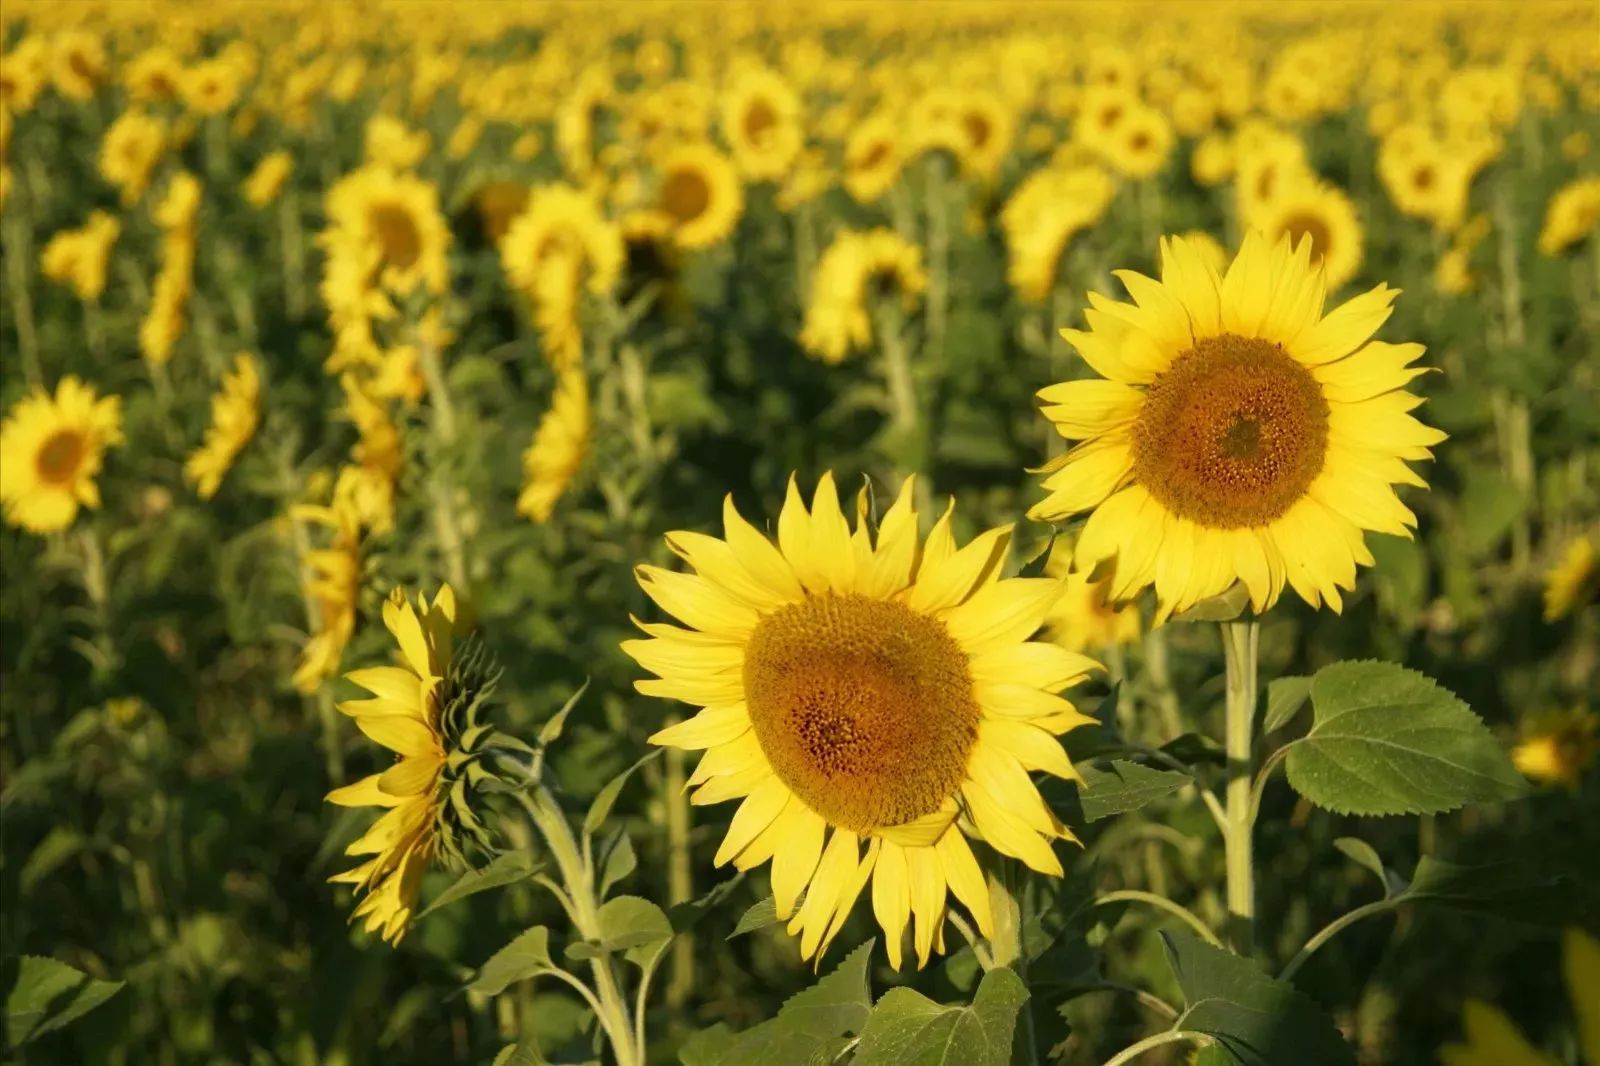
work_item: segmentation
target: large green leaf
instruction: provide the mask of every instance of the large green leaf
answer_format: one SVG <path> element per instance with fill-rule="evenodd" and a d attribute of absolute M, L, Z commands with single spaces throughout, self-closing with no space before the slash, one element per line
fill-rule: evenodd
<path fill-rule="evenodd" d="M 1286 676 L 1269 681 L 1267 688 L 1267 701 L 1262 724 L 1262 733 L 1270 733 L 1285 726 L 1296 716 L 1307 700 L 1310 694 L 1312 678 L 1303 676 Z"/>
<path fill-rule="evenodd" d="M 438 895 L 417 917 L 422 918 L 435 911 L 476 893 L 512 884 L 530 877 L 542 866 L 528 851 L 509 851 L 499 855 L 482 868 L 468 871 Z"/>
<path fill-rule="evenodd" d="M 477 975 L 466 987 L 490 995 L 497 995 L 511 984 L 551 971 L 555 966 L 549 952 L 549 934 L 545 926 L 535 926 L 523 932 L 487 960 Z"/>
<path fill-rule="evenodd" d="M 710 1031 L 695 1042 L 693 1058 L 685 1057 L 683 1061 L 698 1066 L 751 1066 L 768 1063 L 826 1066 L 834 1060 L 851 1038 L 862 1033 L 872 1012 L 867 971 L 875 941 L 869 940 L 852 952 L 832 973 L 789 999 L 774 1018 L 728 1038 L 727 1034 Z"/>
<path fill-rule="evenodd" d="M 1319 1007 L 1289 984 L 1266 975 L 1250 961 L 1183 931 L 1161 932 L 1170 964 L 1188 1005 L 1173 1027 L 1212 1034 L 1243 1066 L 1354 1066 L 1355 1056 L 1330 1019 Z"/>
<path fill-rule="evenodd" d="M 7 958 L 0 965 L 0 984 L 6 991 L 4 1034 L 0 1046 L 17 1047 L 37 1037 L 65 1026 L 104 1003 L 124 987 L 125 982 L 99 980 L 55 959 L 33 956 Z"/>
<path fill-rule="evenodd" d="M 1431 904 L 1474 913 L 1486 913 L 1531 924 L 1558 927 L 1577 920 L 1581 906 L 1577 885 L 1564 875 L 1532 868 L 1526 862 L 1510 861 L 1481 865 L 1460 865 L 1423 856 L 1418 863 L 1410 884 L 1394 896 L 1393 901 Z"/>
<path fill-rule="evenodd" d="M 586 959 L 610 952 L 620 953 L 642 967 L 648 968 L 659 956 L 675 933 L 666 914 L 657 904 L 640 897 L 624 895 L 616 897 L 602 904 L 597 915 L 601 938 L 600 942 L 578 941 L 568 945 L 565 952 L 569 958 Z"/>
<path fill-rule="evenodd" d="M 1525 794 L 1526 785 L 1488 729 L 1458 698 L 1423 675 L 1391 663 L 1362 661 L 1336 663 L 1317 672 L 1310 689 L 1315 721 L 1309 733 L 1289 744 L 1286 765 L 1289 783 L 1310 801 L 1333 812 L 1372 815 L 1435 813 L 1456 809 L 1466 803 L 1505 800 Z"/>
<path fill-rule="evenodd" d="M 1009 1066 L 1018 1014 L 1029 997 L 1028 989 L 1012 970 L 1001 968 L 985 973 L 971 1006 L 940 1004 L 909 988 L 895 988 L 881 998 L 862 1032 L 853 1062 L 858 1066 Z"/>
<path fill-rule="evenodd" d="M 1083 779 L 1078 798 L 1084 821 L 1090 823 L 1112 816 L 1136 810 L 1191 783 L 1190 775 L 1175 771 L 1155 769 L 1132 761 L 1114 760 L 1103 769 L 1088 765 L 1078 767 Z"/>

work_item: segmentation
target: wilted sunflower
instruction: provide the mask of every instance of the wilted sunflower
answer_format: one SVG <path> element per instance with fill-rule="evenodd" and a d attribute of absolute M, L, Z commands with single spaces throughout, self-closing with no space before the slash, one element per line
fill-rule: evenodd
<path fill-rule="evenodd" d="M 1179 237 L 1162 241 L 1160 282 L 1129 270 L 1116 272 L 1136 302 L 1128 305 L 1089 294 L 1088 331 L 1061 331 L 1104 380 L 1067 381 L 1040 391 L 1045 413 L 1065 439 L 1081 442 L 1045 467 L 1047 496 L 1029 516 L 1052 521 L 1091 512 L 1076 546 L 1076 565 L 1086 571 L 1115 560 L 1114 598 L 1121 600 L 1154 583 L 1163 617 L 1243 582 L 1258 613 L 1275 603 L 1286 582 L 1309 604 L 1342 608 L 1340 589 L 1353 589 L 1357 564 L 1373 565 L 1362 530 L 1410 536 L 1417 519 L 1396 497 L 1393 484 L 1426 485 L 1405 463 L 1432 457 L 1429 448 L 1446 436 L 1408 414 L 1423 401 L 1403 388 L 1425 369 L 1412 367 L 1424 347 L 1368 340 L 1388 317 L 1397 291 L 1382 285 L 1324 314 L 1324 275 L 1310 266 L 1310 242 L 1268 244 L 1252 232 L 1225 275 L 1219 277 L 1196 248 Z"/>
<path fill-rule="evenodd" d="M 723 154 L 708 144 L 683 145 L 669 152 L 661 163 L 656 207 L 659 213 L 671 220 L 676 242 L 685 249 L 698 249 L 714 246 L 729 235 L 743 211 L 743 190 L 733 166 Z"/>
<path fill-rule="evenodd" d="M 942 947 L 948 889 L 970 911 L 984 935 L 993 931 L 988 892 L 970 837 L 1045 874 L 1063 872 L 1050 842 L 1073 837 L 1044 803 L 1028 773 L 1038 769 L 1067 779 L 1077 776 L 1056 736 L 1091 720 L 1055 693 L 1096 669 L 1093 661 L 1049 643 L 1030 642 L 1061 590 L 1051 578 L 1000 578 L 1011 529 L 992 529 L 958 550 L 951 533 L 952 505 L 921 544 L 910 478 L 872 536 L 863 489 L 853 533 L 840 506 L 831 474 L 824 474 L 808 511 L 791 477 L 774 544 L 724 501 L 724 540 L 694 532 L 670 533 L 666 542 L 696 573 L 640 565 L 636 574 L 645 591 L 662 609 L 690 626 L 638 623 L 651 639 L 625 642 L 622 649 L 660 678 L 636 683 L 640 692 L 704 707 L 696 716 L 653 735 L 654 744 L 707 751 L 689 781 L 696 805 L 742 799 L 715 859 L 743 870 L 771 861 L 774 902 L 807 959 L 825 952 L 870 879 L 873 911 L 884 930 L 891 965 L 900 966 L 902 936 L 912 920 L 918 965 Z"/>
<path fill-rule="evenodd" d="M 920 249 L 889 229 L 880 228 L 864 232 L 847 231 L 840 234 L 819 259 L 800 339 L 807 351 L 828 363 L 841 363 L 852 350 L 865 349 L 872 341 L 871 299 L 898 298 L 909 306 L 926 287 Z"/>
<path fill-rule="evenodd" d="M 1311 240 L 1312 267 L 1319 265 L 1325 270 L 1327 291 L 1338 290 L 1359 271 L 1363 256 L 1363 231 L 1350 197 L 1334 185 L 1315 181 L 1291 182 L 1282 194 L 1263 204 L 1251 222 L 1272 244 L 1285 235 L 1296 245 L 1304 238 Z"/>
<path fill-rule="evenodd" d="M 1597 568 L 1597 555 L 1594 539 L 1582 534 L 1569 542 L 1563 550 L 1559 562 L 1545 574 L 1543 601 L 1545 622 L 1554 622 L 1568 615 L 1594 594 L 1593 583 Z"/>
<path fill-rule="evenodd" d="M 0 427 L 0 498 L 7 522 L 35 533 L 55 532 L 71 527 L 80 506 L 99 508 L 100 496 L 97 481 L 106 448 L 122 443 L 120 397 L 98 397 L 93 388 L 70 375 L 60 379 L 54 397 L 41 388 L 16 403 Z"/>
<path fill-rule="evenodd" d="M 531 442 L 523 455 L 524 485 L 517 501 L 517 511 L 538 524 L 549 520 L 555 504 L 564 493 L 587 455 L 589 446 L 590 422 L 587 385 L 581 368 L 574 368 L 559 375 L 550 408 L 542 418 Z"/>
<path fill-rule="evenodd" d="M 212 397 L 211 420 L 203 444 L 185 460 L 184 478 L 195 485 L 197 495 L 202 499 L 212 499 L 238 454 L 255 434 L 260 419 L 260 379 L 253 356 L 242 352 L 236 356 L 233 371 L 224 377 L 220 390 Z"/>

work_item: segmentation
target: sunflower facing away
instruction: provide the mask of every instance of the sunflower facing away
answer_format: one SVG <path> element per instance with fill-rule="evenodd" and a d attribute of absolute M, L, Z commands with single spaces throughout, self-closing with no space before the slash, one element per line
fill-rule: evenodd
<path fill-rule="evenodd" d="M 1074 838 L 1041 800 L 1029 771 L 1077 777 L 1056 736 L 1091 720 L 1056 693 L 1098 667 L 1092 660 L 1049 643 L 1030 641 L 1061 591 L 1057 579 L 999 577 L 1012 530 L 993 528 L 958 550 L 951 532 L 952 505 L 921 544 L 910 478 L 873 536 L 862 491 L 853 532 L 840 506 L 831 474 L 822 476 L 808 511 L 791 477 L 774 544 L 724 501 L 724 539 L 690 531 L 668 534 L 667 544 L 695 570 L 693 574 L 640 565 L 636 574 L 647 595 L 688 627 L 637 622 L 650 638 L 625 642 L 622 649 L 659 677 L 636 683 L 642 693 L 701 706 L 698 715 L 654 734 L 652 743 L 706 752 L 690 780 L 695 805 L 741 799 L 715 860 L 746 870 L 770 861 L 774 900 L 805 958 L 821 957 L 870 881 L 873 913 L 885 931 L 890 963 L 899 967 L 908 922 L 919 966 L 942 947 L 948 889 L 989 935 L 992 921 L 984 874 L 968 839 L 979 840 L 1045 874 L 1062 874 L 1051 841 Z"/>
<path fill-rule="evenodd" d="M 1113 598 L 1122 600 L 1153 583 L 1162 618 L 1243 582 L 1257 613 L 1273 605 L 1287 583 L 1309 604 L 1342 608 L 1340 589 L 1353 589 L 1357 564 L 1372 565 L 1363 529 L 1409 537 L 1417 519 L 1395 496 L 1394 484 L 1426 485 L 1405 463 L 1426 458 L 1445 435 L 1409 414 L 1423 401 L 1403 388 L 1425 369 L 1411 366 L 1424 347 L 1368 340 L 1389 316 L 1398 291 L 1381 285 L 1324 314 L 1325 274 L 1310 265 L 1311 242 L 1267 244 L 1252 232 L 1224 276 L 1219 276 L 1195 247 L 1180 237 L 1162 241 L 1160 282 L 1132 271 L 1116 272 L 1136 302 L 1116 303 L 1091 292 L 1087 331 L 1061 331 L 1104 380 L 1070 381 L 1041 390 L 1042 409 L 1065 439 L 1081 442 L 1044 468 L 1048 496 L 1029 512 L 1036 519 L 1054 521 L 1089 512 L 1075 550 L 1077 567 L 1088 572 L 1114 560 Z"/>
<path fill-rule="evenodd" d="M 196 486 L 197 495 L 202 499 L 212 499 L 239 453 L 255 434 L 260 418 L 260 377 L 254 360 L 249 353 L 241 353 L 236 357 L 233 371 L 224 377 L 220 391 L 212 397 L 211 408 L 212 419 L 201 446 L 187 458 L 184 469 L 185 478 Z"/>
<path fill-rule="evenodd" d="M 122 442 L 120 397 L 100 397 L 77 377 L 67 376 L 60 381 L 53 397 L 41 388 L 17 403 L 0 426 L 0 499 L 7 522 L 35 533 L 55 532 L 71 527 L 80 506 L 97 508 L 101 502 L 97 481 L 106 448 Z"/>

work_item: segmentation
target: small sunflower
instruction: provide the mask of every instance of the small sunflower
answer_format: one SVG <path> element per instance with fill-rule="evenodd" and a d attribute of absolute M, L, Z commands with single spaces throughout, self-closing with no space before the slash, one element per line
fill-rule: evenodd
<path fill-rule="evenodd" d="M 248 353 L 238 353 L 233 371 L 224 377 L 221 388 L 212 398 L 211 419 L 203 444 L 186 459 L 184 469 L 185 479 L 194 484 L 200 499 L 212 499 L 239 453 L 255 434 L 260 418 L 260 377 L 253 357 Z"/>
<path fill-rule="evenodd" d="M 1093 661 L 1052 644 L 1030 641 L 1061 591 L 1056 579 L 1000 577 L 1011 529 L 992 529 L 958 550 L 951 533 L 952 505 L 921 543 L 910 478 L 873 535 L 862 490 L 852 533 L 830 475 L 822 476 L 808 510 L 792 477 L 773 543 L 724 502 L 724 540 L 691 531 L 668 534 L 667 542 L 696 572 L 637 567 L 639 583 L 660 607 L 689 626 L 639 623 L 650 639 L 625 642 L 622 649 L 659 678 L 636 683 L 642 693 L 702 706 L 697 715 L 652 736 L 652 743 L 707 752 L 689 781 L 696 805 L 741 799 L 715 860 L 746 870 L 771 861 L 774 902 L 807 959 L 823 954 L 868 885 L 892 966 L 901 965 L 903 935 L 910 923 L 919 967 L 941 947 L 950 891 L 988 935 L 993 926 L 984 874 L 968 840 L 979 840 L 1044 874 L 1063 873 L 1051 842 L 1074 838 L 1043 802 L 1029 772 L 1077 778 L 1056 736 L 1091 721 L 1056 693 L 1097 669 Z"/>
<path fill-rule="evenodd" d="M 131 97 L 139 102 L 163 103 L 175 100 L 180 93 L 183 70 L 181 59 L 169 47 L 155 46 L 136 55 L 129 62 L 123 79 Z"/>
<path fill-rule="evenodd" d="M 1574 180 L 1556 190 L 1549 202 L 1538 241 L 1539 252 L 1547 256 L 1557 256 L 1569 247 L 1592 235 L 1600 223 L 1600 177 L 1587 177 Z"/>
<path fill-rule="evenodd" d="M 1262 205 L 1251 222 L 1272 243 L 1285 236 L 1296 245 L 1303 239 L 1310 239 L 1313 267 L 1320 265 L 1325 272 L 1327 290 L 1337 290 L 1354 277 L 1363 260 L 1363 230 L 1350 197 L 1336 186 L 1322 182 L 1305 181 L 1294 183 L 1280 195 Z"/>
<path fill-rule="evenodd" d="M 154 170 L 166 148 L 167 128 L 163 121 L 142 111 L 131 109 L 122 113 L 107 129 L 101 144 L 99 167 L 102 177 L 120 190 L 122 202 L 126 207 L 135 204 L 148 188 Z"/>
<path fill-rule="evenodd" d="M 587 385 L 581 368 L 574 368 L 559 375 L 549 411 L 544 415 L 523 457 L 524 485 L 517 499 L 517 511 L 537 524 L 548 521 L 556 503 L 567 490 L 588 453 L 590 433 L 590 418 Z"/>
<path fill-rule="evenodd" d="M 1523 775 L 1545 784 L 1560 785 L 1575 791 L 1579 787 L 1584 772 L 1594 763 L 1600 744 L 1596 734 L 1600 724 L 1600 716 L 1591 711 L 1576 709 L 1529 715 L 1522 723 L 1519 742 L 1511 750 L 1512 762 Z"/>
<path fill-rule="evenodd" d="M 542 270 L 554 259 L 569 259 L 591 293 L 603 295 L 613 290 L 618 281 L 626 259 L 620 229 L 604 215 L 595 198 L 580 190 L 564 184 L 549 184 L 533 189 L 521 214 L 514 219 L 501 244 L 501 265 L 514 288 L 532 296 L 538 287 Z"/>
<path fill-rule="evenodd" d="M 1171 152 L 1173 137 L 1171 126 L 1159 110 L 1140 104 L 1122 119 L 1113 134 L 1101 144 L 1100 151 L 1110 166 L 1123 176 L 1137 180 L 1154 176 L 1164 168 Z"/>
<path fill-rule="evenodd" d="M 41 253 L 41 272 L 52 281 L 71 287 L 81 301 L 96 301 L 104 291 L 110 253 L 121 232 L 121 224 L 110 214 L 98 210 L 93 212 L 82 227 L 55 234 Z"/>
<path fill-rule="evenodd" d="M 64 97 L 81 102 L 91 99 L 105 76 L 107 64 L 105 47 L 100 38 L 88 32 L 75 30 L 63 33 L 53 41 L 51 75 L 56 88 Z"/>
<path fill-rule="evenodd" d="M 97 481 L 106 448 L 122 443 L 120 397 L 101 397 L 75 376 L 62 377 L 53 396 L 41 388 L 16 403 L 0 427 L 0 495 L 6 521 L 34 533 L 56 532 L 71 527 L 80 507 L 99 508 L 100 496 Z"/>
<path fill-rule="evenodd" d="M 1085 90 L 1079 103 L 1072 140 L 1102 157 L 1120 148 L 1124 123 L 1143 106 L 1138 97 L 1127 89 L 1117 85 L 1102 84 L 1091 86 Z"/>
<path fill-rule="evenodd" d="M 708 144 L 683 145 L 668 153 L 660 165 L 656 209 L 671 221 L 676 242 L 684 249 L 701 249 L 717 245 L 731 233 L 743 211 L 743 190 L 733 166 L 723 154 Z"/>
<path fill-rule="evenodd" d="M 1109 578 L 1093 580 L 1089 573 L 1071 571 L 1072 552 L 1059 539 L 1046 563 L 1046 574 L 1063 579 L 1062 595 L 1046 615 L 1045 632 L 1047 639 L 1070 651 L 1081 652 L 1137 643 L 1142 633 L 1140 612 L 1137 604 L 1117 604 L 1110 599 L 1111 583 Z"/>
<path fill-rule="evenodd" d="M 1594 579 L 1597 568 L 1597 553 L 1593 537 L 1583 535 L 1575 538 L 1566 545 L 1557 564 L 1546 573 L 1543 592 L 1544 618 L 1546 622 L 1554 622 L 1566 617 L 1594 595 Z"/>
<path fill-rule="evenodd" d="M 437 188 L 431 182 L 377 166 L 365 166 L 345 176 L 328 191 L 326 198 L 329 226 L 322 238 L 332 257 L 347 254 L 347 249 L 376 249 L 380 257 L 381 282 L 385 288 L 405 296 L 421 288 L 436 294 L 444 291 L 448 283 L 447 252 L 452 238 L 440 210 Z"/>
<path fill-rule="evenodd" d="M 278 150 L 263 157 L 240 186 L 246 200 L 252 207 L 262 208 L 276 200 L 293 169 L 293 159 L 288 151 Z"/>
<path fill-rule="evenodd" d="M 900 132 L 895 122 L 888 115 L 874 115 L 864 121 L 852 131 L 845 145 L 843 183 L 845 190 L 860 204 L 876 203 L 898 180 L 904 160 Z"/>
<path fill-rule="evenodd" d="M 865 349 L 873 340 L 870 299 L 896 294 L 909 306 L 926 287 L 920 249 L 891 230 L 882 228 L 863 232 L 847 231 L 839 235 L 823 254 L 817 266 L 800 339 L 806 351 L 831 364 L 841 363 L 852 350 Z"/>
<path fill-rule="evenodd" d="M 1015 132 L 1016 116 L 1004 99 L 992 92 L 980 90 L 963 91 L 952 108 L 952 118 L 960 134 L 957 151 L 963 170 L 968 174 L 984 180 L 993 180 L 1010 151 Z"/>
<path fill-rule="evenodd" d="M 1368 340 L 1390 314 L 1397 291 L 1382 285 L 1324 314 L 1325 279 L 1310 263 L 1310 242 L 1267 244 L 1253 232 L 1222 277 L 1182 238 L 1162 241 L 1160 282 L 1132 271 L 1116 272 L 1136 302 L 1128 305 L 1089 294 L 1088 331 L 1061 331 L 1104 380 L 1069 381 L 1040 391 L 1045 414 L 1075 447 L 1045 467 L 1047 496 L 1029 516 L 1053 521 L 1089 511 L 1074 554 L 1082 571 L 1115 560 L 1114 599 L 1122 600 L 1153 583 L 1163 617 L 1243 582 L 1257 613 L 1274 604 L 1287 583 L 1309 604 L 1342 607 L 1341 589 L 1353 589 L 1357 565 L 1373 565 L 1362 530 L 1410 536 L 1417 519 L 1396 497 L 1393 484 L 1426 485 L 1405 463 L 1426 458 L 1444 435 L 1409 414 L 1423 401 L 1403 388 L 1425 369 L 1412 367 L 1424 347 Z"/>
<path fill-rule="evenodd" d="M 742 73 L 727 91 L 722 105 L 721 130 L 740 170 L 753 181 L 774 181 L 785 176 L 802 148 L 801 103 L 793 88 L 776 72 L 763 68 L 753 68 Z"/>

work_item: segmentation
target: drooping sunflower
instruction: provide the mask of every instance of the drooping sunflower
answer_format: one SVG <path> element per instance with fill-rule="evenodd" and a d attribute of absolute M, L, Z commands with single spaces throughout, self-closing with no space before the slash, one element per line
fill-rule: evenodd
<path fill-rule="evenodd" d="M 742 72 L 725 93 L 722 107 L 721 130 L 736 163 L 744 174 L 753 181 L 771 181 L 783 178 L 803 147 L 802 109 L 799 97 L 785 79 L 774 71 L 757 67 Z"/>
<path fill-rule="evenodd" d="M 1065 382 L 1040 391 L 1045 415 L 1074 447 L 1044 467 L 1047 496 L 1029 514 L 1043 521 L 1090 513 L 1074 551 L 1079 570 L 1115 562 L 1113 598 L 1122 600 L 1153 583 L 1161 618 L 1242 582 L 1257 613 L 1274 604 L 1287 583 L 1310 605 L 1342 608 L 1340 589 L 1353 589 L 1357 565 L 1373 565 L 1362 530 L 1410 536 L 1417 520 L 1395 495 L 1394 484 L 1426 485 L 1405 463 L 1425 459 L 1445 436 L 1409 414 L 1423 401 L 1403 388 L 1426 369 L 1411 366 L 1424 348 L 1369 339 L 1388 317 L 1397 291 L 1382 284 L 1324 314 L 1325 280 L 1310 264 L 1311 242 L 1270 244 L 1252 232 L 1224 276 L 1181 237 L 1162 241 L 1160 282 L 1132 271 L 1115 272 L 1136 302 L 1116 303 L 1091 292 L 1087 331 L 1064 329 L 1062 334 L 1104 379 Z"/>
<path fill-rule="evenodd" d="M 1581 535 L 1570 541 L 1565 547 L 1558 562 L 1545 575 L 1543 595 L 1543 616 L 1546 622 L 1555 622 L 1567 616 L 1593 596 L 1595 576 L 1600 563 L 1594 541 L 1590 536 Z"/>
<path fill-rule="evenodd" d="M 80 506 L 96 509 L 101 503 L 97 480 L 107 447 L 122 443 L 120 397 L 98 397 L 94 389 L 72 375 L 61 378 L 53 397 L 41 388 L 16 403 L 0 426 L 0 498 L 6 521 L 34 533 L 56 532 L 71 527 Z"/>
<path fill-rule="evenodd" d="M 543 416 L 531 442 L 523 455 L 524 484 L 517 500 L 517 511 L 536 523 L 548 522 L 556 503 L 566 491 L 588 453 L 590 432 L 590 420 L 587 384 L 582 369 L 576 367 L 559 375 L 549 411 Z"/>
<path fill-rule="evenodd" d="M 987 935 L 993 927 L 988 894 L 971 838 L 1050 876 L 1063 872 L 1050 842 L 1073 837 L 1043 802 L 1029 774 L 1035 769 L 1070 779 L 1076 775 L 1056 736 L 1090 720 L 1057 693 L 1097 668 L 1092 660 L 1049 643 L 1029 641 L 1061 591 L 1055 578 L 1001 578 L 1011 529 L 990 529 L 959 550 L 951 534 L 952 504 L 922 543 L 909 478 L 873 536 L 862 491 L 852 532 L 829 474 L 824 474 L 808 510 L 792 477 L 773 542 L 742 518 L 728 497 L 723 508 L 724 539 L 689 531 L 668 534 L 667 544 L 695 570 L 694 574 L 640 565 L 637 579 L 655 603 L 689 627 L 639 622 L 649 639 L 624 642 L 623 649 L 658 678 L 637 682 L 640 692 L 703 707 L 697 714 L 652 736 L 652 743 L 706 752 L 690 780 L 695 805 L 741 799 L 715 860 L 748 870 L 771 860 L 774 902 L 807 959 L 824 953 L 870 880 L 873 912 L 884 930 L 890 963 L 899 967 L 908 922 L 919 966 L 942 947 L 948 889 Z"/>
<path fill-rule="evenodd" d="M 385 288 L 405 296 L 421 287 L 431 293 L 442 293 L 448 284 L 447 252 L 452 238 L 440 209 L 437 187 L 423 179 L 376 166 L 365 166 L 345 176 L 328 191 L 326 201 L 329 225 L 322 238 L 331 258 L 361 249 L 376 248 L 381 256 L 381 280 Z"/>
<path fill-rule="evenodd" d="M 847 231 L 839 235 L 819 259 L 800 338 L 805 350 L 828 363 L 839 364 L 854 350 L 867 348 L 873 339 L 871 298 L 896 296 L 910 306 L 927 286 L 920 249 L 890 229 L 880 228 L 863 232 Z"/>
<path fill-rule="evenodd" d="M 1335 185 L 1315 181 L 1292 182 L 1279 196 L 1262 205 L 1251 222 L 1272 244 L 1285 235 L 1294 243 L 1310 239 L 1313 266 L 1320 264 L 1325 272 L 1327 291 L 1336 291 L 1351 279 L 1360 268 L 1363 257 L 1363 230 L 1350 197 Z"/>
<path fill-rule="evenodd" d="M 732 164 L 723 154 L 709 144 L 691 144 L 670 151 L 660 163 L 657 210 L 672 221 L 676 243 L 684 249 L 701 249 L 717 245 L 731 232 L 743 211 L 743 190 Z"/>
<path fill-rule="evenodd" d="M 184 463 L 185 479 L 194 484 L 199 497 L 207 501 L 214 496 L 236 457 L 255 434 L 260 418 L 260 378 L 253 356 L 242 352 L 237 355 L 232 372 L 225 376 L 220 389 L 212 399 L 211 420 L 202 444 Z"/>
<path fill-rule="evenodd" d="M 845 190 L 861 204 L 875 203 L 892 187 L 899 176 L 903 162 L 903 153 L 899 131 L 893 120 L 887 115 L 874 115 L 861 123 L 852 131 L 845 145 L 843 183 Z"/>
<path fill-rule="evenodd" d="M 1024 299 L 1038 303 L 1049 299 L 1055 288 L 1061 259 L 1073 237 L 1101 220 L 1116 193 L 1116 183 L 1101 167 L 1092 165 L 1067 168 L 1049 167 L 1030 176 L 1018 188 L 1000 214 L 1008 255 L 1007 279 Z"/>

